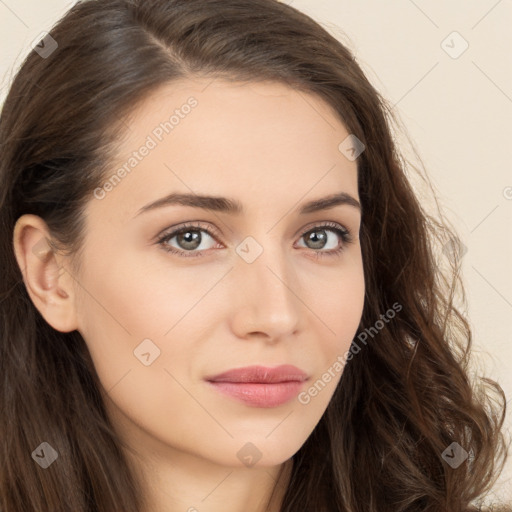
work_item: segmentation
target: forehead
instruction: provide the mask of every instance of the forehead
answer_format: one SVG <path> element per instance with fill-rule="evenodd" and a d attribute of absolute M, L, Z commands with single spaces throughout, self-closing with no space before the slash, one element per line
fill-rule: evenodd
<path fill-rule="evenodd" d="M 140 103 L 127 119 L 128 129 L 126 136 L 118 148 L 111 175 L 123 166 L 122 183 L 116 184 L 108 196 L 124 196 L 127 209 L 134 212 L 146 201 L 154 200 L 156 195 L 174 191 L 236 196 L 244 203 L 262 194 L 278 199 L 284 191 L 297 201 L 310 190 L 313 197 L 328 192 L 346 191 L 357 198 L 357 163 L 347 159 L 338 146 L 350 134 L 329 105 L 317 97 L 276 82 L 262 82 L 246 83 L 217 80 L 195 79 L 170 83 L 161 87 Z"/>

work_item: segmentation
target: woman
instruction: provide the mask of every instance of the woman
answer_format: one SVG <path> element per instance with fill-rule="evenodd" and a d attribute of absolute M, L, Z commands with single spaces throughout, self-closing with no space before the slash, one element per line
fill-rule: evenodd
<path fill-rule="evenodd" d="M 0 505 L 3 511 L 289 511 L 470 511 L 495 480 L 506 455 L 502 429 L 505 411 L 503 390 L 493 381 L 476 388 L 466 376 L 471 337 L 467 319 L 452 305 L 453 287 L 457 283 L 459 255 L 454 249 L 449 271 L 441 271 L 433 249 L 457 239 L 447 226 L 424 213 L 405 175 L 405 166 L 390 134 L 391 111 L 363 74 L 349 51 L 306 15 L 273 0 L 108 0 L 80 2 L 56 25 L 27 58 L 13 82 L 0 119 L 2 284 Z M 491 393 L 504 401 L 493 406 Z"/>

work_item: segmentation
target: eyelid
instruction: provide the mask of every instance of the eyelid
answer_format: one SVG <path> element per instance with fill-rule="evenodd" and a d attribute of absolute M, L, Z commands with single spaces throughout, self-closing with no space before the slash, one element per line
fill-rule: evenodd
<path fill-rule="evenodd" d="M 222 236 L 221 232 L 215 227 L 206 221 L 190 221 L 192 222 L 187 222 L 166 228 L 153 238 L 153 240 L 159 241 L 163 239 L 168 238 L 171 234 L 175 236 L 182 231 L 186 231 L 188 229 L 195 229 L 210 232 L 212 237 L 221 238 Z"/>
<path fill-rule="evenodd" d="M 217 238 L 222 238 L 222 234 L 219 229 L 212 225 L 207 221 L 190 221 L 174 226 L 168 227 L 163 230 L 152 239 L 154 241 L 161 240 L 172 234 L 176 235 L 178 233 L 182 230 L 190 229 L 192 228 L 200 230 L 209 231 Z M 319 220 L 317 221 L 313 221 L 297 230 L 294 234 L 293 237 L 306 234 L 311 229 L 323 226 L 327 224 L 331 227 L 337 227 L 351 235 L 354 236 L 354 231 L 346 225 L 335 221 L 323 220 Z"/>
<path fill-rule="evenodd" d="M 318 221 L 314 221 L 307 225 L 302 227 L 297 231 L 295 232 L 294 237 L 305 234 L 309 231 L 315 228 L 317 228 L 328 225 L 326 226 L 333 228 L 335 227 L 340 229 L 345 230 L 350 233 L 351 231 L 349 228 L 338 222 L 325 220 L 325 221 L 320 220 Z"/>

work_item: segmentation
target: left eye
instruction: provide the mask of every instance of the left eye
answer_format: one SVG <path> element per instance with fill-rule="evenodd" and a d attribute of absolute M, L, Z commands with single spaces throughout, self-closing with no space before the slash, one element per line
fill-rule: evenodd
<path fill-rule="evenodd" d="M 201 245 L 203 241 L 203 237 L 200 233 L 204 233 L 213 240 L 217 237 L 208 230 L 200 225 L 186 225 L 169 233 L 164 233 L 157 243 L 162 246 L 164 250 L 185 257 L 194 257 L 203 256 L 208 247 L 201 250 L 197 250 Z M 315 246 L 311 249 L 318 254 L 316 256 L 333 255 L 339 253 L 344 249 L 346 243 L 350 243 L 352 239 L 350 231 L 338 224 L 331 223 L 313 227 L 306 231 L 301 236 L 301 240 L 308 235 L 307 240 Z M 334 241 L 334 247 L 319 251 L 318 249 L 324 249 L 328 241 L 328 233 L 333 233 L 343 240 L 340 248 L 339 242 Z M 174 247 L 168 244 L 175 238 L 181 249 Z"/>

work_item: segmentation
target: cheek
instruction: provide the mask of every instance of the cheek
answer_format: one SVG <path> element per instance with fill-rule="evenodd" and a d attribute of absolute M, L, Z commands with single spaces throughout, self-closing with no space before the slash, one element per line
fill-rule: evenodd
<path fill-rule="evenodd" d="M 309 297 L 315 312 L 324 325 L 323 331 L 327 334 L 321 338 L 326 341 L 326 346 L 330 351 L 349 346 L 358 328 L 363 311 L 365 292 L 364 272 L 361 259 L 355 259 L 345 266 L 340 268 L 340 272 L 329 275 L 316 276 L 316 282 L 323 285 L 311 289 L 309 293 L 304 295 Z M 311 282 L 315 282 L 314 278 Z"/>
<path fill-rule="evenodd" d="M 121 254 L 111 255 L 102 261 L 92 260 L 83 279 L 84 287 L 87 291 L 81 313 L 83 317 L 83 324 L 88 328 L 96 329 L 101 325 L 104 330 L 111 329 L 120 333 L 122 338 L 130 337 L 132 341 L 164 335 L 185 315 L 190 303 L 198 300 L 198 282 L 192 272 L 169 266 L 155 268 L 155 264 L 150 264 L 149 257 L 136 258 L 136 251 L 125 250 Z"/>
<path fill-rule="evenodd" d="M 193 341 L 199 336 L 195 330 L 199 328 L 190 319 L 199 318 L 194 315 L 186 316 L 191 304 L 196 303 L 198 290 L 177 279 L 179 272 L 169 273 L 166 279 L 156 279 L 147 272 L 134 272 L 128 261 L 108 269 L 98 268 L 93 273 L 97 277 L 84 283 L 88 290 L 84 297 L 80 315 L 82 327 L 80 331 L 84 337 L 105 395 L 106 405 L 121 423 L 128 420 L 155 437 L 165 439 L 174 444 L 189 431 L 196 428 L 194 410 L 197 405 L 191 398 L 189 380 L 193 361 Z M 176 411 L 185 411 L 176 422 Z M 182 284 L 188 295 L 179 292 Z"/>
<path fill-rule="evenodd" d="M 135 407 L 134 414 L 140 410 L 139 402 L 144 396 L 148 407 L 146 411 L 150 419 L 151 402 L 157 412 L 163 404 L 153 404 L 153 399 L 167 389 L 169 400 L 186 400 L 187 396 L 178 384 L 194 373 L 194 361 L 200 356 L 201 346 L 198 341 L 212 339 L 211 328 L 221 317 L 226 300 L 218 301 L 218 291 L 211 288 L 222 277 L 223 271 L 216 272 L 208 271 L 200 273 L 192 268 L 148 265 L 145 258 L 137 259 L 127 251 L 124 256 L 90 262 L 80 284 L 88 291 L 81 294 L 84 302 L 79 306 L 80 330 L 86 342 L 101 383 L 106 391 L 128 386 L 130 382 L 137 383 L 127 395 L 126 408 Z"/>
<path fill-rule="evenodd" d="M 341 378 L 347 358 L 348 352 L 357 332 L 363 312 L 365 292 L 364 274 L 362 264 L 355 264 L 342 270 L 337 276 L 325 282 L 322 293 L 318 292 L 311 298 L 315 314 L 310 318 L 315 318 L 317 349 L 318 371 L 314 379 L 300 403 L 307 404 L 319 414 L 326 408 Z"/>

